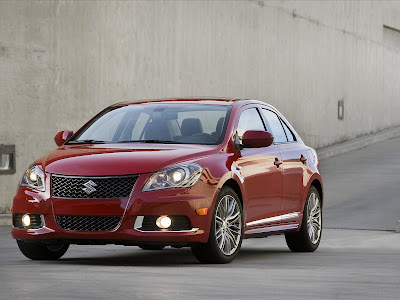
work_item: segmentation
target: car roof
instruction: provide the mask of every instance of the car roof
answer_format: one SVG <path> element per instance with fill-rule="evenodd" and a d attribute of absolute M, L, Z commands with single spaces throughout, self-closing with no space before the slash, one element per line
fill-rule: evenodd
<path fill-rule="evenodd" d="M 136 100 L 117 103 L 111 106 L 122 106 L 135 104 L 158 103 L 166 103 L 164 102 L 173 103 L 178 103 L 182 104 L 182 102 L 187 103 L 196 103 L 216 105 L 226 105 L 228 106 L 238 102 L 240 102 L 244 104 L 248 104 L 252 103 L 257 104 L 262 104 L 270 106 L 270 105 L 264 102 L 258 100 L 223 97 L 184 97 L 180 98 L 168 98 L 146 99 Z"/>

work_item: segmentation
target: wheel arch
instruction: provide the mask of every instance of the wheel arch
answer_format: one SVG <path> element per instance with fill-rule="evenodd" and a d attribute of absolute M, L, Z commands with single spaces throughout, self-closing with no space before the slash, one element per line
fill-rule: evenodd
<path fill-rule="evenodd" d="M 237 182 L 237 181 L 232 178 L 231 178 L 224 182 L 224 183 L 221 188 L 224 188 L 222 187 L 227 186 L 233 189 L 239 198 L 243 209 L 243 197 L 242 192 L 240 186 Z"/>
<path fill-rule="evenodd" d="M 323 208 L 324 200 L 323 185 L 322 180 L 319 174 L 318 173 L 314 173 L 308 181 L 308 182 L 305 186 L 304 190 L 303 191 L 303 198 L 300 209 L 301 213 L 303 212 L 305 204 L 307 200 L 307 196 L 311 186 L 314 186 L 317 190 L 320 196 L 321 206 Z"/>
<path fill-rule="evenodd" d="M 310 185 L 309 183 L 308 188 L 306 191 L 306 196 L 307 196 L 309 189 L 310 191 L 311 186 L 315 187 L 317 190 L 318 191 L 321 202 L 321 207 L 323 206 L 324 202 L 324 190 L 321 179 L 319 178 L 312 178 L 310 181 Z"/>
<path fill-rule="evenodd" d="M 320 196 L 321 206 L 323 206 L 324 200 L 323 190 L 322 183 L 317 179 L 315 179 L 311 182 L 310 187 L 313 186 L 316 188 Z"/>

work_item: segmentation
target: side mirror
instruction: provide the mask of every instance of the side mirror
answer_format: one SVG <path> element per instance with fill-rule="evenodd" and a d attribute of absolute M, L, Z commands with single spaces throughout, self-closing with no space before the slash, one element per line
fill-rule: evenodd
<path fill-rule="evenodd" d="M 55 143 L 58 145 L 56 146 L 61 146 L 73 135 L 73 131 L 67 130 L 57 133 L 56 136 L 54 137 Z"/>
<path fill-rule="evenodd" d="M 249 130 L 244 133 L 242 137 L 242 142 L 245 148 L 246 147 L 257 148 L 266 147 L 270 146 L 273 142 L 274 138 L 271 133 L 265 131 L 253 130 Z"/>

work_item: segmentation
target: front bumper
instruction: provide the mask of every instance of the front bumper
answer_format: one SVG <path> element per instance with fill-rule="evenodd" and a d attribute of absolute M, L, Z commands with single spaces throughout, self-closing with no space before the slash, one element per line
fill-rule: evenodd
<path fill-rule="evenodd" d="M 28 240 L 67 240 L 73 243 L 89 243 L 139 244 L 143 242 L 182 243 L 205 243 L 208 239 L 214 203 L 218 192 L 215 187 L 210 185 L 201 179 L 192 188 L 169 189 L 147 192 L 141 192 L 143 186 L 147 180 L 148 176 L 140 175 L 129 198 L 111 199 L 63 199 L 51 197 L 50 192 L 50 183 L 46 179 L 46 192 L 41 192 L 32 190 L 24 187 L 20 187 L 14 199 L 13 212 L 23 214 L 27 213 L 43 215 L 44 224 L 42 228 L 36 229 L 30 229 L 12 228 L 12 235 L 15 239 Z M 121 216 L 121 221 L 117 227 L 110 231 L 93 232 L 81 231 L 70 231 L 62 229 L 58 224 L 55 215 L 76 215 L 83 216 L 88 215 L 93 216 L 108 215 Z M 142 231 L 137 225 L 142 216 L 158 216 L 160 215 L 180 215 L 188 217 L 192 226 L 191 230 L 168 231 Z M 195 210 L 201 208 L 208 208 L 209 213 L 205 216 L 200 216 L 196 214 Z"/>

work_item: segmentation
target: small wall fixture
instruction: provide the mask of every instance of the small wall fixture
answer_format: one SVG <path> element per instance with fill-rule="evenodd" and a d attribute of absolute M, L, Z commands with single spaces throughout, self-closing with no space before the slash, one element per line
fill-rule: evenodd
<path fill-rule="evenodd" d="M 15 172 L 15 145 L 0 145 L 0 175 L 3 174 L 14 174 Z"/>
<path fill-rule="evenodd" d="M 342 99 L 338 101 L 338 119 L 343 120 L 344 118 L 344 100 Z"/>

